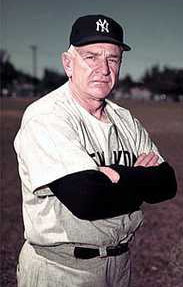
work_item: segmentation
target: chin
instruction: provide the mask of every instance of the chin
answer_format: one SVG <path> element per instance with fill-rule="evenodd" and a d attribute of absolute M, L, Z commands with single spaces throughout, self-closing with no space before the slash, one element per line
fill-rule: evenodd
<path fill-rule="evenodd" d="M 87 94 L 92 96 L 92 98 L 100 99 L 104 99 L 108 97 L 110 94 L 114 86 L 114 83 L 111 81 L 104 83 L 105 82 L 89 81 L 87 87 L 85 84 L 85 92 L 87 92 Z"/>
<path fill-rule="evenodd" d="M 94 88 L 96 89 L 92 89 L 91 94 L 95 97 L 100 99 L 104 99 L 108 97 L 110 94 L 112 90 L 113 89 L 105 88 Z"/>
<path fill-rule="evenodd" d="M 101 92 L 103 93 L 98 93 L 99 97 L 103 98 L 107 98 L 111 93 L 112 90 L 111 89 L 109 90 Z"/>

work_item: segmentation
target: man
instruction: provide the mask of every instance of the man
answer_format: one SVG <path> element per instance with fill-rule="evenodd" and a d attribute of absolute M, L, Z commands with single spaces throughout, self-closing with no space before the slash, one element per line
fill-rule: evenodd
<path fill-rule="evenodd" d="M 23 212 L 26 241 L 21 251 L 17 270 L 18 286 L 52 286 L 77 287 L 82 286 L 93 287 L 120 286 L 125 287 L 130 285 L 130 265 L 129 244 L 132 240 L 135 232 L 142 223 L 142 214 L 140 207 L 143 202 L 156 203 L 174 197 L 176 192 L 176 182 L 173 169 L 162 158 L 143 127 L 128 111 L 106 99 L 117 84 L 123 53 L 131 48 L 124 43 L 122 27 L 111 18 L 101 15 L 88 15 L 80 18 L 74 23 L 70 37 L 70 47 L 62 56 L 63 65 L 68 78 L 67 83 L 29 106 L 24 114 L 21 126 L 15 140 L 15 144 L 19 165 L 19 171 L 22 183 L 23 203 Z"/>

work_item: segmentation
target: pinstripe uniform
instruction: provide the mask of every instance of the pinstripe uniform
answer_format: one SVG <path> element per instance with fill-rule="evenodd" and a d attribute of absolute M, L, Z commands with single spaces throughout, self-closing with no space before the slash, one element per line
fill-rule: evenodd
<path fill-rule="evenodd" d="M 133 118 L 129 111 L 107 100 L 106 109 L 109 121 L 105 123 L 98 120 L 90 114 L 75 101 L 71 94 L 68 83 L 61 87 L 30 105 L 24 114 L 21 126 L 14 143 L 19 165 L 19 171 L 22 183 L 23 205 L 23 213 L 26 243 L 20 257 L 20 267 L 25 268 L 25 257 L 29 256 L 34 264 L 29 263 L 34 269 L 41 283 L 30 283 L 24 286 L 47 286 L 44 280 L 38 276 L 38 270 L 49 263 L 57 269 L 61 275 L 58 280 L 58 285 L 54 284 L 49 286 L 101 286 L 111 286 L 101 279 L 101 269 L 114 265 L 119 258 L 101 258 L 90 260 L 86 271 L 83 263 L 73 258 L 72 249 L 73 245 L 98 247 L 103 248 L 123 242 L 128 242 L 133 236 L 135 231 L 142 224 L 142 210 L 112 218 L 91 221 L 78 219 L 53 194 L 47 186 L 50 182 L 75 172 L 87 170 L 98 170 L 101 165 L 121 164 L 132 167 L 136 158 L 143 152 L 154 151 L 158 153 L 157 149 L 150 139 L 148 134 L 137 119 Z M 72 282 L 71 273 L 75 277 L 80 269 L 80 280 L 84 282 L 83 278 L 92 277 L 94 267 L 100 265 L 99 274 L 96 280 L 83 285 L 78 279 Z M 129 268 L 129 259 L 126 254 L 120 257 L 122 261 L 120 265 L 128 270 L 124 285 L 114 285 L 118 286 L 128 286 Z M 23 271 L 19 270 L 19 282 L 23 282 L 22 275 Z M 65 274 L 63 265 L 68 268 L 68 275 Z M 112 272 L 110 280 L 115 281 L 115 276 Z M 48 276 L 51 281 L 51 277 L 46 270 L 44 276 Z M 39 263 L 39 269 L 35 268 L 37 260 Z M 26 273 L 33 268 L 28 266 Z M 30 274 L 29 279 L 35 277 Z M 24 282 L 19 285 L 23 286 Z"/>

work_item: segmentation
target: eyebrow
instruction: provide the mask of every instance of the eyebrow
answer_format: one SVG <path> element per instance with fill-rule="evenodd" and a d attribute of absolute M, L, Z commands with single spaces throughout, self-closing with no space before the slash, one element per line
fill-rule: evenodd
<path fill-rule="evenodd" d="M 100 54 L 96 52 L 86 51 L 80 51 L 79 49 L 79 53 L 82 55 L 90 54 L 91 55 L 95 55 L 96 56 Z"/>
<path fill-rule="evenodd" d="M 88 50 L 84 51 L 77 49 L 77 50 L 81 56 L 87 55 L 90 54 L 88 55 L 100 56 L 101 54 L 101 53 L 90 51 L 86 51 Z M 116 58 L 121 58 L 121 54 L 110 54 L 106 56 L 109 58 L 111 57 Z"/>

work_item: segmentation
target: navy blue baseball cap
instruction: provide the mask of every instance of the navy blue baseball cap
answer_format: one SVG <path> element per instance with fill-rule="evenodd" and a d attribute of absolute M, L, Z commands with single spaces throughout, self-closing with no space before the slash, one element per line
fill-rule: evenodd
<path fill-rule="evenodd" d="M 110 43 L 115 44 L 120 46 L 124 49 L 123 50 L 127 51 L 131 50 L 130 46 L 124 43 L 124 32 L 122 26 L 120 25 L 115 21 L 111 18 L 103 15 L 85 15 L 87 16 L 80 17 L 74 22 L 70 36 L 70 45 L 76 46 L 81 46 L 94 43 Z"/>

